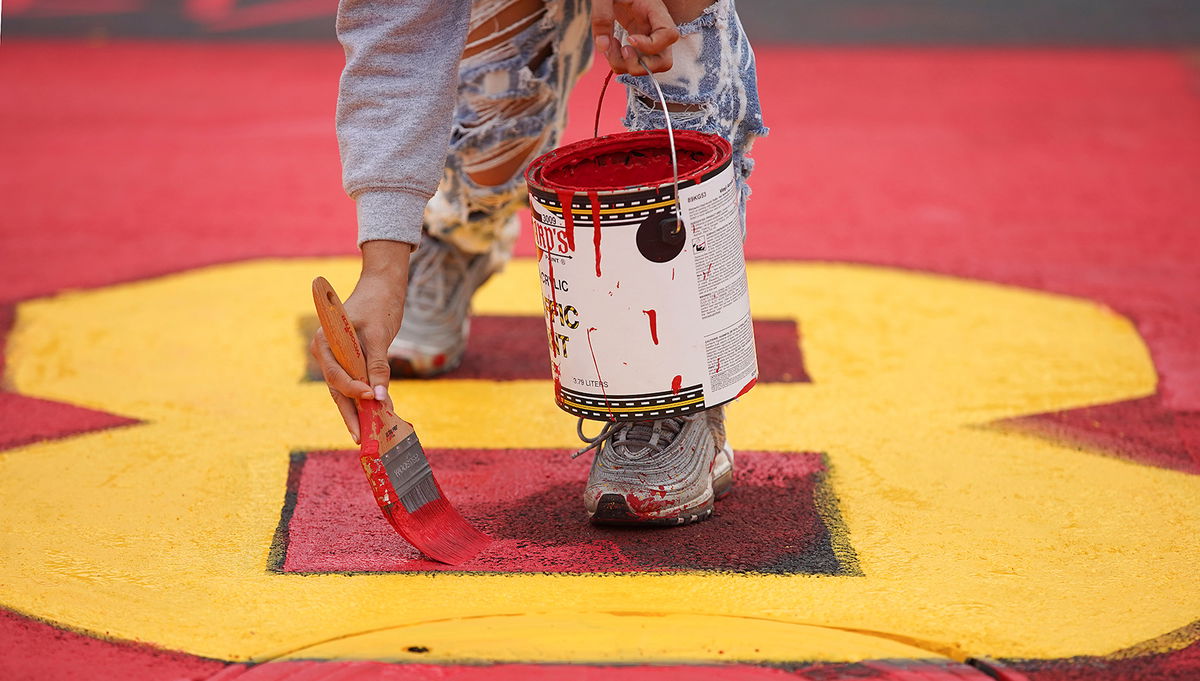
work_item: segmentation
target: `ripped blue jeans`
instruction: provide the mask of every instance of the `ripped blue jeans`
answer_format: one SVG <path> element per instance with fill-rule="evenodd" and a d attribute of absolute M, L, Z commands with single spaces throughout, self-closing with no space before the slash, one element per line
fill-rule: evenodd
<path fill-rule="evenodd" d="M 470 253 L 491 253 L 496 267 L 508 260 L 519 231 L 518 211 L 528 203 L 523 171 L 528 162 L 558 145 L 565 120 L 567 99 L 578 78 L 590 67 L 593 53 L 588 0 L 547 0 L 528 16 L 487 35 L 482 35 L 500 14 L 519 0 L 475 0 L 469 31 L 480 38 L 468 41 L 467 53 L 460 65 L 459 95 L 446 167 L 437 192 L 425 210 L 425 231 Z M 733 0 L 717 0 L 698 18 L 679 26 L 681 37 L 672 47 L 673 69 L 653 76 L 662 88 L 673 126 L 721 135 L 733 144 L 734 164 L 742 191 L 743 230 L 749 177 L 754 163 L 748 156 L 755 137 L 766 134 L 758 97 L 754 56 L 736 13 Z M 665 128 L 664 112 L 650 78 L 622 75 L 618 79 L 627 86 L 627 110 L 623 125 L 632 130 Z M 494 169 L 510 167 L 521 158 L 517 172 L 497 179 Z"/>

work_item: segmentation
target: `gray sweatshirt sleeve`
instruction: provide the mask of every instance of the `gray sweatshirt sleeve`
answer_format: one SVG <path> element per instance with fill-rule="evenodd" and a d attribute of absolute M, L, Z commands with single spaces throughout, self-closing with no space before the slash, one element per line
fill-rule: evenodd
<path fill-rule="evenodd" d="M 346 55 L 346 64 L 340 80 L 336 122 L 345 191 L 357 202 L 358 243 L 378 239 L 419 243 L 424 206 L 436 190 L 444 167 L 450 136 L 458 79 L 458 67 L 467 31 L 471 3 L 464 0 L 340 0 L 336 29 Z"/>

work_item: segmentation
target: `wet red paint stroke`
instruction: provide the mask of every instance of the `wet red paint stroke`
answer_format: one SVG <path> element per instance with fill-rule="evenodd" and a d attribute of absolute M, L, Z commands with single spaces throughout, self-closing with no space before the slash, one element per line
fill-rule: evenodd
<path fill-rule="evenodd" d="M 564 229 L 569 251 L 574 252 L 575 248 L 573 206 L 573 193 L 565 190 L 559 190 L 556 193 L 562 207 L 562 215 L 564 222 Z"/>
<path fill-rule="evenodd" d="M 647 315 L 650 333 L 654 345 L 658 345 L 659 341 L 657 331 L 656 314 L 657 316 L 656 310 L 652 309 L 647 310 L 642 310 L 643 314 Z"/>
<path fill-rule="evenodd" d="M 676 375 L 672 380 L 671 387 L 673 395 L 678 395 L 681 389 L 682 385 L 682 379 L 681 375 Z"/>
<path fill-rule="evenodd" d="M 611 404 L 608 399 L 604 381 L 601 375 L 591 336 L 592 332 L 598 330 L 594 327 L 589 327 L 586 332 L 589 348 L 593 361 L 596 372 L 597 382 L 600 388 L 611 420 L 616 421 L 615 416 L 612 411 Z"/>
<path fill-rule="evenodd" d="M 595 254 L 595 273 L 597 277 L 601 277 L 601 241 L 602 235 L 600 219 L 600 202 L 597 192 L 589 190 L 588 195 L 591 207 L 593 230 L 593 239 Z"/>

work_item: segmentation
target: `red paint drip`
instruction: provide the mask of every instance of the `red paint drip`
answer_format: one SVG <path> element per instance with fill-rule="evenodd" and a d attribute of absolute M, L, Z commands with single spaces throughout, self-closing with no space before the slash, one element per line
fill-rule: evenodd
<path fill-rule="evenodd" d="M 589 346 L 597 376 L 597 381 L 604 397 L 607 410 L 608 409 L 610 420 L 616 421 L 615 416 L 612 411 L 611 405 L 608 399 L 606 391 L 592 343 L 591 336 L 592 332 L 598 329 L 594 327 L 589 327 L 586 333 Z"/>
<path fill-rule="evenodd" d="M 657 332 L 656 315 L 656 310 L 651 309 L 642 311 L 648 318 L 649 327 L 652 340 L 655 345 L 659 344 Z"/>
<path fill-rule="evenodd" d="M 593 238 L 595 253 L 595 272 L 597 277 L 601 277 L 601 234 L 602 236 L 600 221 L 600 202 L 597 192 L 589 190 L 588 195 L 591 204 L 591 208 L 593 229 Z"/>
<path fill-rule="evenodd" d="M 567 242 L 568 250 L 573 252 L 575 250 L 574 227 L 573 208 L 572 204 L 574 193 L 564 190 L 557 190 L 556 194 L 562 206 L 562 215 L 564 222 L 564 228 Z"/>
<path fill-rule="evenodd" d="M 676 375 L 672 380 L 671 387 L 673 395 L 678 395 L 681 389 L 682 379 L 681 375 Z"/>
<path fill-rule="evenodd" d="M 546 253 L 546 257 L 548 265 L 548 275 L 550 280 L 552 309 L 548 311 L 548 318 L 549 339 L 552 356 L 558 357 L 557 340 L 555 336 L 554 318 L 557 313 L 558 307 L 556 297 L 556 283 L 554 278 L 553 257 L 550 253 Z"/>

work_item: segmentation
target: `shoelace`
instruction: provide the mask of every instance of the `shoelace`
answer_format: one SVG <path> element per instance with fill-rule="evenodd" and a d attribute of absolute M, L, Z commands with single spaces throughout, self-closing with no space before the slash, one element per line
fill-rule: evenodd
<path fill-rule="evenodd" d="M 607 443 L 608 447 L 623 445 L 629 458 L 639 458 L 660 453 L 671 444 L 683 429 L 686 421 L 694 417 L 683 416 L 649 421 L 629 422 L 608 422 L 595 437 L 587 437 L 582 430 L 585 419 L 580 418 L 577 423 L 577 433 L 581 440 L 589 444 L 572 454 L 573 459 L 593 449 L 598 451 Z"/>

